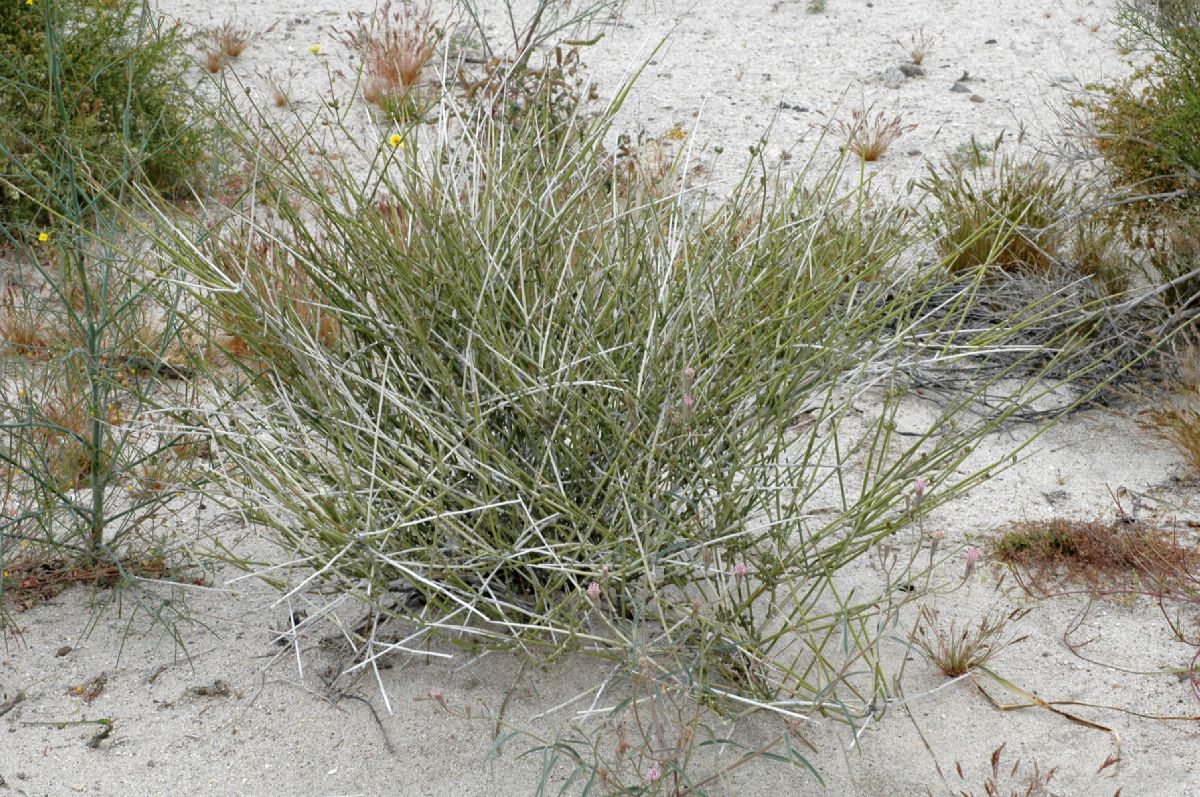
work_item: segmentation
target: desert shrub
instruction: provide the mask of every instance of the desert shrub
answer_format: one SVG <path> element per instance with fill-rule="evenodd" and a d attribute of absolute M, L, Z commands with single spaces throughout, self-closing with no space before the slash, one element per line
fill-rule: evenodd
<path fill-rule="evenodd" d="M 41 224 L 70 202 L 86 207 L 101 193 L 117 193 L 121 184 L 132 178 L 144 178 L 160 192 L 170 194 L 185 191 L 203 159 L 203 137 L 192 121 L 180 31 L 159 22 L 139 0 L 38 0 L 34 3 L 8 2 L 0 5 L 0 156 L 0 226 L 12 236 L 12 224 Z"/>
<path fill-rule="evenodd" d="M 510 78 L 492 73 L 495 94 L 530 112 L 502 115 L 475 93 L 444 94 L 433 130 L 413 124 L 370 146 L 347 130 L 337 158 L 258 117 L 226 121 L 246 159 L 260 165 L 254 202 L 207 221 L 203 234 L 160 209 L 159 259 L 185 269 L 199 299 L 239 342 L 243 373 L 262 397 L 218 432 L 245 509 L 312 570 L 287 588 L 355 596 L 372 617 L 355 643 L 369 660 L 432 634 L 467 645 L 489 642 L 549 653 L 580 646 L 612 657 L 674 655 L 668 668 L 681 688 L 760 701 L 788 693 L 818 709 L 865 717 L 872 696 L 888 688 L 873 645 L 913 560 L 877 589 L 844 583 L 843 569 L 904 524 L 983 478 L 984 471 L 955 472 L 977 441 L 1046 387 L 1044 353 L 1022 346 L 1002 370 L 971 380 L 914 439 L 895 436 L 895 410 L 904 393 L 899 362 L 937 361 L 951 344 L 960 367 L 1020 335 L 1028 316 L 973 340 L 956 333 L 979 286 L 974 273 L 948 279 L 939 268 L 896 276 L 909 230 L 860 189 L 841 194 L 838 174 L 782 186 L 756 157 L 728 198 L 677 190 L 622 192 L 609 139 L 621 96 L 598 114 L 585 114 L 544 64 L 511 59 Z M 881 396 L 883 411 L 860 422 L 851 407 L 865 392 Z M 1003 411 L 968 414 L 983 391 L 1007 396 Z M 918 476 L 937 487 L 919 503 L 903 500 Z M 1073 348 L 1069 336 L 1046 347 L 1049 353 Z"/>
<path fill-rule="evenodd" d="M 1196 298 L 1200 293 L 1200 277 L 1193 273 L 1200 265 L 1194 241 L 1200 225 L 1200 141 L 1195 132 L 1200 126 L 1200 4 L 1193 0 L 1165 2 L 1127 0 L 1121 4 L 1118 20 L 1124 32 L 1125 46 L 1144 55 L 1147 60 L 1126 82 L 1094 86 L 1091 96 L 1080 103 L 1089 111 L 1094 128 L 1090 131 L 1110 177 L 1123 196 L 1107 214 L 1112 225 L 1121 231 L 1125 242 L 1148 254 L 1141 269 L 1152 282 L 1168 285 L 1163 295 L 1169 308 L 1194 312 Z"/>
<path fill-rule="evenodd" d="M 21 524 L 0 519 L 0 560 L 7 543 L 25 542 L 33 554 L 76 564 L 119 561 L 123 544 L 161 515 L 170 499 L 195 482 L 187 466 L 170 456 L 183 435 L 162 422 L 158 399 L 167 391 L 164 376 L 181 376 L 179 330 L 169 291 L 160 295 L 153 283 L 138 274 L 128 255 L 107 236 L 98 237 L 104 227 L 98 220 L 90 238 L 83 229 L 60 231 L 39 247 L 38 256 L 20 255 L 43 287 L 41 303 L 27 311 L 15 340 L 0 341 L 5 384 L 0 394 L 0 470 L 4 500 L 24 508 Z M 18 312 L 15 300 L 9 312 Z"/>
<path fill-rule="evenodd" d="M 1123 83 L 1096 87 L 1100 94 L 1088 104 L 1097 125 L 1097 145 L 1120 186 L 1136 186 L 1142 193 L 1177 192 L 1179 202 L 1192 203 L 1200 185 L 1200 142 L 1194 132 L 1200 128 L 1200 4 L 1193 0 L 1180 0 L 1167 3 L 1144 0 L 1124 0 L 1117 19 L 1125 34 L 1125 47 L 1148 54 L 1150 60 Z"/>

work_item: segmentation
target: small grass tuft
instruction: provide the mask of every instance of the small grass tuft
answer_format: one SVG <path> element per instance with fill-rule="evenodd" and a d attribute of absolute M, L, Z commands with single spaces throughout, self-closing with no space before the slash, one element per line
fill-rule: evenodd
<path fill-rule="evenodd" d="M 908 52 L 911 63 L 918 66 L 922 65 L 931 48 L 936 40 L 936 37 L 926 34 L 923 27 L 910 35 L 910 44 Z"/>
<path fill-rule="evenodd" d="M 1007 614 L 992 612 L 980 618 L 977 624 L 964 623 L 960 626 L 956 619 L 951 619 L 947 625 L 943 623 L 937 610 L 925 604 L 921 609 L 920 618 L 912 640 L 945 675 L 955 677 L 965 674 L 983 665 L 1003 650 L 1024 640 L 1026 636 L 1014 636 L 1006 633 L 1009 623 L 1018 621 L 1028 613 L 1030 609 L 1017 609 Z"/>
<path fill-rule="evenodd" d="M 906 133 L 916 129 L 916 125 L 906 123 L 904 114 L 898 114 L 890 118 L 882 110 L 872 117 L 870 108 L 852 111 L 851 120 L 836 120 L 825 127 L 846 141 L 844 148 L 867 162 L 877 161 L 897 139 Z"/>
<path fill-rule="evenodd" d="M 213 29 L 208 33 L 214 49 L 227 58 L 235 59 L 241 56 L 258 34 L 236 24 L 232 19 Z"/>
<path fill-rule="evenodd" d="M 407 0 L 397 8 L 388 0 L 379 14 L 371 17 L 360 13 L 352 15 L 356 28 L 345 35 L 346 44 L 362 59 L 364 73 L 363 99 L 400 120 L 419 116 L 420 106 L 417 91 L 422 71 L 431 59 L 443 35 L 442 28 L 434 21 L 430 4 L 420 7 Z"/>
<path fill-rule="evenodd" d="M 1043 771 L 1038 763 L 1034 762 L 1028 772 L 1022 772 L 1022 763 L 1019 758 L 1010 765 L 1003 761 L 1004 751 L 1007 743 L 1002 743 L 991 753 L 989 773 L 983 779 L 981 797 L 1050 797 L 1050 784 L 1058 771 L 1057 766 Z M 977 792 L 958 786 L 951 787 L 947 782 L 948 792 L 953 797 L 976 797 Z M 955 761 L 955 772 L 964 786 L 969 781 L 961 761 Z M 927 794 L 933 797 L 933 791 L 927 788 Z"/>

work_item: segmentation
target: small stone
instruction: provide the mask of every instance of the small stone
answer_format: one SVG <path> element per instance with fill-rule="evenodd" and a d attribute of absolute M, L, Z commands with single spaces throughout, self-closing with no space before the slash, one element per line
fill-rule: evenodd
<path fill-rule="evenodd" d="M 898 68 L 906 77 L 911 78 L 922 77 L 926 74 L 923 68 L 915 64 L 904 63 L 899 65 Z"/>
<path fill-rule="evenodd" d="M 921 150 L 914 149 L 906 152 L 907 156 L 912 157 L 920 156 L 923 152 Z"/>
<path fill-rule="evenodd" d="M 954 93 L 969 93 L 970 89 L 961 83 L 956 81 L 951 88 L 950 91 Z"/>
<path fill-rule="evenodd" d="M 56 653 L 56 657 L 64 657 L 72 652 L 73 648 L 69 645 L 63 645 L 57 649 Z"/>
<path fill-rule="evenodd" d="M 969 99 L 972 103 L 985 103 L 985 98 L 977 94 L 972 94 Z"/>
<path fill-rule="evenodd" d="M 886 87 L 894 89 L 898 88 L 902 85 L 906 78 L 905 73 L 899 68 L 893 66 L 886 70 L 882 76 L 883 81 Z"/>
<path fill-rule="evenodd" d="M 994 45 L 998 43 L 998 41 L 994 38 L 989 38 L 991 39 L 987 39 L 984 43 L 988 45 Z"/>

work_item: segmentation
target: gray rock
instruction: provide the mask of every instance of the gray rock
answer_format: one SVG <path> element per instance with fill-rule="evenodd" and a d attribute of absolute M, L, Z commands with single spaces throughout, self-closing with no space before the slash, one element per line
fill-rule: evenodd
<path fill-rule="evenodd" d="M 972 94 L 969 98 L 971 102 L 976 103 L 985 103 L 985 98 L 980 95 L 976 94 Z"/>
<path fill-rule="evenodd" d="M 884 71 L 882 78 L 885 85 L 889 88 L 895 89 L 900 87 L 906 79 L 905 73 L 899 68 L 894 66 Z"/>
<path fill-rule="evenodd" d="M 951 87 L 950 91 L 956 93 L 970 93 L 970 89 L 966 86 L 961 83 L 957 82 Z"/>
<path fill-rule="evenodd" d="M 922 77 L 926 74 L 923 68 L 915 64 L 903 63 L 898 66 L 898 68 L 906 77 L 911 78 Z"/>

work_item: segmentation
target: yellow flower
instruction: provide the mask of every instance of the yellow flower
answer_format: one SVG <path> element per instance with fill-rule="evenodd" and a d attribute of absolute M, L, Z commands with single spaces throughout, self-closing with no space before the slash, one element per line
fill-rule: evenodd
<path fill-rule="evenodd" d="M 321 45 L 319 44 L 313 44 L 308 47 L 308 51 L 314 55 L 318 55 L 321 49 Z"/>
<path fill-rule="evenodd" d="M 28 6 L 33 6 L 34 4 L 34 0 L 25 0 L 25 4 Z"/>
<path fill-rule="evenodd" d="M 45 243 L 49 241 L 50 237 L 49 233 L 43 231 L 38 234 L 38 242 Z"/>
<path fill-rule="evenodd" d="M 398 148 L 403 145 L 403 138 L 399 133 L 394 133 L 389 137 L 388 141 L 392 148 Z"/>

